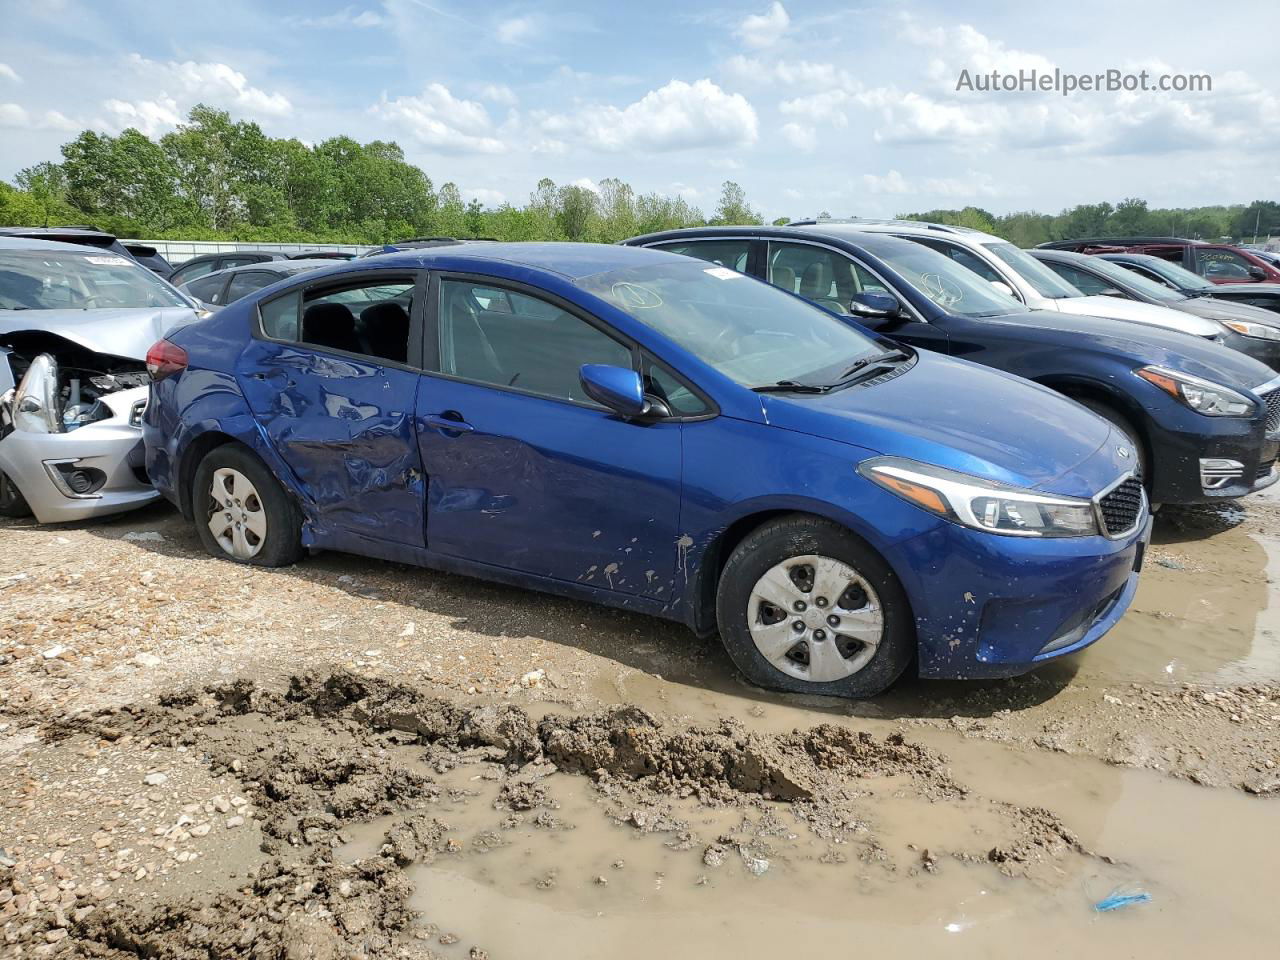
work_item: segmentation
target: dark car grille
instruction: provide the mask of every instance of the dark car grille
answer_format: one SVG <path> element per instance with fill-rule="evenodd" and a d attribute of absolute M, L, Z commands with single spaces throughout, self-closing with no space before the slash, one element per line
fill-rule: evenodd
<path fill-rule="evenodd" d="M 1269 437 L 1280 431 L 1280 388 L 1264 394 L 1260 397 L 1266 405 L 1266 432 Z"/>
<path fill-rule="evenodd" d="M 1130 530 L 1135 526 L 1142 510 L 1143 498 L 1143 488 L 1140 480 L 1131 476 L 1103 496 L 1099 501 L 1099 505 L 1106 533 L 1111 536 L 1118 536 Z"/>

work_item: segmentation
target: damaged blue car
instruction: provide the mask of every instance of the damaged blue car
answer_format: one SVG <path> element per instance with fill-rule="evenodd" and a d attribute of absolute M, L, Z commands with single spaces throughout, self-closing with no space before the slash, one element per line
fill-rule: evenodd
<path fill-rule="evenodd" d="M 602 245 L 476 243 L 394 253 L 290 278 L 167 334 L 147 356 L 153 384 L 144 422 L 148 472 L 156 487 L 192 521 L 210 554 L 243 564 L 294 564 L 309 550 L 332 549 L 431 567 L 675 619 L 702 635 L 718 631 L 735 664 L 757 685 L 856 698 L 880 693 L 913 664 L 927 677 L 1008 677 L 1093 643 L 1116 623 L 1133 598 L 1150 523 L 1128 439 L 1088 410 L 1046 389 L 998 371 L 902 346 L 733 269 L 659 251 Z"/>

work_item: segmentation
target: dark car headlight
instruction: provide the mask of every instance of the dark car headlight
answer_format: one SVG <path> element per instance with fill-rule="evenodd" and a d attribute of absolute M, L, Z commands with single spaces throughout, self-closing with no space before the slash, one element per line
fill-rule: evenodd
<path fill-rule="evenodd" d="M 1260 323 L 1235 320 L 1220 320 L 1219 322 L 1231 330 L 1242 335 L 1265 340 L 1280 341 L 1280 328 Z"/>
<path fill-rule="evenodd" d="M 1256 401 L 1243 393 L 1214 382 L 1159 366 L 1147 366 L 1134 371 L 1136 375 L 1154 385 L 1197 412 L 1207 416 L 1226 417 L 1247 417 L 1253 415 L 1258 409 Z"/>
<path fill-rule="evenodd" d="M 1091 501 L 1007 486 L 956 471 L 897 457 L 880 457 L 865 461 L 856 467 L 859 473 L 876 484 L 930 512 L 976 530 L 996 534 L 1027 537 L 1077 537 L 1099 535 L 1097 516 Z"/>

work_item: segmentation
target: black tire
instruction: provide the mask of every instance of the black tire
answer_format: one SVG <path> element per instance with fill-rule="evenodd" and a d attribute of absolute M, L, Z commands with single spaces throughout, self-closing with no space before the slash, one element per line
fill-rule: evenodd
<path fill-rule="evenodd" d="M 812 515 L 792 514 L 769 521 L 747 535 L 732 552 L 723 570 L 717 589 L 717 618 L 721 639 L 734 663 L 750 681 L 762 687 L 796 693 L 855 698 L 871 697 L 884 691 L 898 679 L 912 661 L 916 646 L 914 621 L 907 598 L 896 576 L 879 554 L 851 532 L 835 523 Z M 757 647 L 747 622 L 751 595 L 762 575 L 790 558 L 811 555 L 828 557 L 852 567 L 878 594 L 883 620 L 881 640 L 870 660 L 853 674 L 837 681 L 820 682 L 792 676 L 775 666 Z"/>
<path fill-rule="evenodd" d="M 30 516 L 32 512 L 22 493 L 8 476 L 0 471 L 0 517 L 18 519 Z"/>
<path fill-rule="evenodd" d="M 295 502 L 256 455 L 240 444 L 228 444 L 214 448 L 196 468 L 191 491 L 191 501 L 197 531 L 203 545 L 211 555 L 233 562 L 266 567 L 288 566 L 301 559 L 304 551 L 300 540 L 301 514 Z M 224 468 L 236 470 L 251 482 L 256 493 L 260 508 L 266 517 L 266 535 L 261 540 L 256 553 L 250 557 L 237 557 L 223 547 L 208 524 L 213 514 L 214 501 L 211 493 L 215 472 Z"/>
<path fill-rule="evenodd" d="M 1111 424 L 1128 438 L 1136 458 L 1135 470 L 1149 492 L 1151 479 L 1148 463 L 1148 455 L 1142 435 L 1129 419 L 1107 403 L 1089 398 L 1077 398 L 1078 402 Z"/>

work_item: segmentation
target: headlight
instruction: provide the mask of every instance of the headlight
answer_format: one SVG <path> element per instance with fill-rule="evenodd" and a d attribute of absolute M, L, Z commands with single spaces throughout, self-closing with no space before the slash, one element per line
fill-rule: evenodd
<path fill-rule="evenodd" d="M 1258 323 L 1234 320 L 1221 320 L 1222 324 L 1231 330 L 1246 336 L 1268 340 L 1280 340 L 1280 328 Z"/>
<path fill-rule="evenodd" d="M 1045 495 L 1033 491 L 1010 487 L 944 468 L 895 457 L 881 457 L 865 461 L 856 468 L 861 475 L 922 508 L 964 526 L 996 534 L 1031 537 L 1075 537 L 1098 535 L 1099 529 L 1092 501 L 1068 497 Z"/>
<path fill-rule="evenodd" d="M 1257 409 L 1256 401 L 1242 393 L 1222 385 L 1197 377 L 1158 366 L 1148 366 L 1135 371 L 1136 375 L 1153 384 L 1199 413 L 1209 416 L 1221 416 L 1244 417 L 1252 415 Z"/>
<path fill-rule="evenodd" d="M 16 429 L 36 433 L 58 433 L 63 432 L 57 382 L 58 378 L 57 365 L 49 354 L 40 354 L 32 361 L 23 378 L 16 389 L 12 404 L 12 414 L 13 424 Z"/>

